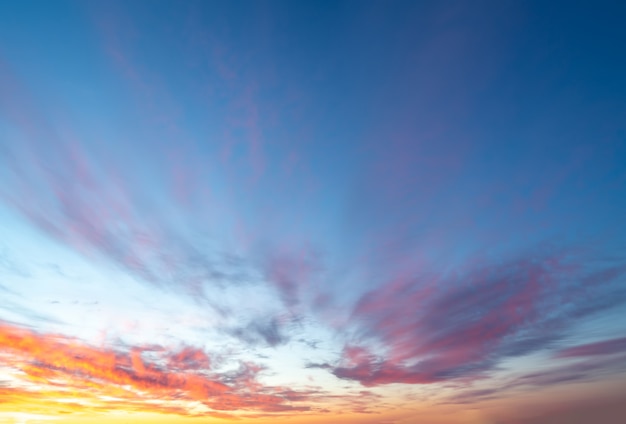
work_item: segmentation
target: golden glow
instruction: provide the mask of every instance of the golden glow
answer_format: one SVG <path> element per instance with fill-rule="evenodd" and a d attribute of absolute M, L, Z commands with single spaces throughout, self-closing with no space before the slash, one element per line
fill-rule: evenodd
<path fill-rule="evenodd" d="M 254 377 L 244 376 L 224 384 L 210 368 L 208 359 L 204 353 L 190 348 L 171 354 L 163 350 L 142 350 L 134 347 L 127 351 L 105 348 L 99 349 L 59 335 L 45 335 L 7 324 L 0 324 L 0 365 L 12 371 L 8 385 L 0 387 L 1 411 L 6 414 L 15 412 L 45 415 L 88 414 L 110 414 L 113 410 L 125 413 L 153 413 L 208 417 L 231 418 L 248 413 L 269 413 L 285 411 L 307 411 L 309 407 L 296 407 L 279 393 L 290 391 L 278 387 L 262 390 L 251 390 L 258 386 L 251 381 Z M 152 361 L 145 360 L 144 352 L 150 353 Z"/>

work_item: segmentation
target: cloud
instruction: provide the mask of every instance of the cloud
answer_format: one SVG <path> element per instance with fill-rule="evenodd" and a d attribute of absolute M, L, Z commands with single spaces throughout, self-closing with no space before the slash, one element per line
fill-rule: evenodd
<path fill-rule="evenodd" d="M 144 143 L 142 132 L 119 135 L 131 139 L 133 143 L 113 142 L 103 145 L 97 142 L 99 137 L 49 113 L 42 100 L 0 59 L 0 87 L 6 95 L 0 99 L 1 120 L 10 130 L 7 138 L 0 143 L 0 199 L 32 226 L 90 261 L 112 265 L 139 280 L 161 288 L 183 291 L 207 302 L 206 290 L 248 282 L 259 273 L 278 290 L 287 305 L 296 305 L 300 292 L 300 286 L 313 270 L 312 255 L 306 251 L 285 254 L 268 249 L 257 262 L 242 257 L 252 236 L 247 229 L 259 226 L 248 224 L 243 211 L 250 200 L 257 212 L 251 220 L 255 222 L 260 214 L 276 216 L 275 202 L 268 195 L 277 187 L 282 187 L 279 181 L 269 181 L 252 196 L 250 188 L 237 176 L 228 174 L 233 166 L 225 166 L 224 173 L 209 171 L 196 146 L 186 143 L 174 150 Z M 244 111 L 244 126 L 249 127 L 250 160 L 254 179 L 260 178 L 265 166 L 256 93 L 245 86 L 240 106 Z M 220 197 L 214 197 L 215 181 L 232 181 L 233 192 L 223 193 L 223 187 L 219 187 Z M 65 105 L 62 100 L 54 99 L 57 110 L 64 111 Z M 225 238 L 213 237 L 216 227 L 226 234 Z M 179 147 L 178 134 L 168 134 Z M 225 314 L 229 313 L 214 302 L 215 309 Z M 281 238 L 269 230 L 267 238 Z M 231 203 L 243 201 L 236 209 Z"/>
<path fill-rule="evenodd" d="M 443 403 L 474 403 L 486 400 L 510 396 L 514 389 L 517 393 L 521 390 L 534 390 L 569 383 L 600 380 L 608 374 L 614 375 L 626 371 L 626 356 L 622 348 L 621 352 L 613 350 L 614 355 L 609 355 L 598 357 L 575 354 L 567 357 L 580 359 L 573 363 L 555 366 L 535 372 L 518 374 L 508 378 L 492 387 L 485 389 L 464 390 L 448 399 Z M 565 357 L 556 356 L 561 359 Z"/>
<path fill-rule="evenodd" d="M 264 266 L 266 279 L 270 283 L 277 289 L 283 301 L 287 307 L 292 308 L 298 305 L 303 291 L 310 289 L 316 276 L 321 270 L 320 258 L 318 253 L 313 249 L 309 247 L 302 247 L 298 248 L 290 247 L 289 249 L 285 248 L 279 249 L 268 249 Z"/>
<path fill-rule="evenodd" d="M 210 368 L 210 360 L 205 352 L 191 347 L 184 347 L 182 350 L 174 354 L 167 359 L 169 359 L 168 368 L 173 369 L 187 370 L 190 369 L 206 369 Z"/>
<path fill-rule="evenodd" d="M 241 363 L 239 369 L 231 372 L 212 369 L 210 359 L 204 351 L 188 346 L 172 351 L 159 347 L 97 348 L 61 335 L 39 333 L 7 323 L 0 323 L 0 363 L 16 372 L 3 391 L 9 392 L 8 399 L 18 396 L 23 398 L 37 400 L 44 392 L 55 392 L 46 398 L 62 398 L 72 392 L 76 402 L 98 399 L 101 408 L 114 407 L 116 402 L 135 405 L 138 410 L 150 411 L 158 409 L 152 402 L 157 401 L 167 410 L 172 413 L 193 415 L 212 414 L 216 411 L 259 411 L 264 412 L 301 411 L 310 410 L 309 406 L 293 405 L 292 401 L 280 395 L 281 388 L 265 387 L 255 379 L 262 368 L 252 363 Z M 176 405 L 175 409 L 169 410 L 168 402 Z M 114 405 L 109 405 L 109 397 Z M 200 411 L 195 405 L 201 405 Z"/>
<path fill-rule="evenodd" d="M 176 163 L 160 157 L 158 151 L 153 151 L 149 161 L 142 160 L 140 147 L 132 152 L 114 148 L 99 152 L 90 136 L 75 133 L 72 127 L 44 112 L 28 90 L 0 59 L 0 86 L 10 88 L 0 101 L 2 120 L 11 130 L 9 139 L 0 144 L 3 153 L 0 157 L 0 173 L 3 182 L 0 186 L 0 199 L 17 212 L 29 223 L 53 239 L 67 246 L 89 260 L 102 260 L 119 268 L 141 281 L 165 288 L 181 288 L 199 298 L 204 296 L 204 284 L 216 286 L 241 282 L 245 277 L 245 264 L 228 261 L 215 249 L 206 249 L 207 239 L 196 235 L 204 233 L 205 227 L 193 220 L 196 237 L 190 237 L 172 222 L 171 217 L 160 211 L 158 196 L 151 196 L 155 191 L 145 185 L 142 174 L 151 172 L 151 166 L 163 159 L 165 172 L 176 167 Z M 188 218 L 193 212 L 168 192 L 160 192 L 171 204 L 178 206 L 177 213 Z M 13 266 L 4 260 L 4 267 Z"/>
<path fill-rule="evenodd" d="M 17 261 L 9 251 L 9 249 L 0 245 L 0 273 L 7 273 L 7 274 L 25 278 L 31 276 L 31 273 L 27 270 L 25 266 Z M 0 288 L 2 288 L 1 284 Z"/>
<path fill-rule="evenodd" d="M 608 398 L 600 399 L 596 398 L 584 399 L 576 401 L 563 402 L 558 405 L 553 405 L 538 407 L 535 405 L 525 410 L 525 416 L 520 416 L 520 413 L 509 415 L 519 415 L 515 417 L 510 416 L 497 422 L 513 422 L 521 424 L 541 424 L 545 423 L 562 424 L 586 424 L 592 422 L 600 422 L 608 424 L 621 424 L 626 413 L 626 403 L 624 397 L 619 395 L 613 395 Z"/>
<path fill-rule="evenodd" d="M 555 354 L 555 358 L 570 358 L 603 355 L 609 355 L 619 353 L 626 352 L 626 338 L 617 338 L 613 339 L 592 343 L 575 346 L 559 350 Z"/>
<path fill-rule="evenodd" d="M 333 374 L 341 379 L 354 380 L 368 386 L 395 383 L 421 384 L 460 379 L 471 380 L 484 377 L 506 358 L 524 355 L 554 347 L 577 320 L 626 302 L 626 291 L 621 283 L 626 273 L 622 263 L 560 252 L 538 252 L 505 262 L 487 263 L 465 272 L 397 278 L 362 296 L 354 308 L 350 322 L 354 329 L 353 340 L 346 344 L 339 361 L 330 368 Z"/>
<path fill-rule="evenodd" d="M 275 347 L 286 343 L 290 340 L 289 336 L 285 333 L 283 320 L 277 317 L 264 318 L 256 319 L 250 322 L 245 326 L 232 329 L 228 331 L 228 333 L 249 345 L 254 346 L 266 346 Z"/>

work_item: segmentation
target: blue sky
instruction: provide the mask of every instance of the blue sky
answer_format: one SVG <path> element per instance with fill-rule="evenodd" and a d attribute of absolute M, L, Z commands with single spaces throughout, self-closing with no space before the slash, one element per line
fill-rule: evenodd
<path fill-rule="evenodd" d="M 626 203 L 626 57 L 622 54 L 624 6 L 614 2 L 215 2 L 23 2 L 0 2 L 0 297 L 0 371 L 0 388 L 8 406 L 0 411 L 8 419 L 62 407 L 65 394 L 84 388 L 90 395 L 73 400 L 71 417 L 107 417 L 103 410 L 129 411 L 208 420 L 236 415 L 251 422 L 277 418 L 363 422 L 411 422 L 417 417 L 443 423 L 514 419 L 530 393 L 545 393 L 544 399 L 597 401 L 591 393 L 623 386 L 626 288 L 624 254 Z M 130 385 L 141 394 L 135 397 L 115 391 Z M 72 353 L 79 344 L 84 351 L 85 364 Z M 45 401 L 33 393 L 55 389 Z M 93 374 L 94 363 L 111 374 Z"/>

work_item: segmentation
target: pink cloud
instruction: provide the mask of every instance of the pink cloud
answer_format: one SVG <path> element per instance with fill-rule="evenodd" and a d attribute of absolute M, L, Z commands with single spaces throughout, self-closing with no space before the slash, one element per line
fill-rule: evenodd
<path fill-rule="evenodd" d="M 592 343 L 575 346 L 559 350 L 560 351 L 555 352 L 555 357 L 560 358 L 569 358 L 602 355 L 609 355 L 626 351 L 626 338 L 616 338 L 613 339 Z"/>
<path fill-rule="evenodd" d="M 504 359 L 550 348 L 559 342 L 573 321 L 626 302 L 626 294 L 613 283 L 625 273 L 620 263 L 591 271 L 583 264 L 592 260 L 555 253 L 547 256 L 542 255 L 496 264 L 486 264 L 479 268 L 456 275 L 399 277 L 364 295 L 356 305 L 351 318 L 354 334 L 345 348 L 338 363 L 324 366 L 340 378 L 358 381 L 367 386 L 394 383 L 428 383 L 457 379 L 475 379 L 485 377 Z M 569 354 L 620 348 L 622 341 L 617 340 L 605 344 L 571 350 Z M 564 295 L 573 300 L 564 304 Z M 588 297 L 580 297 L 585 291 Z"/>

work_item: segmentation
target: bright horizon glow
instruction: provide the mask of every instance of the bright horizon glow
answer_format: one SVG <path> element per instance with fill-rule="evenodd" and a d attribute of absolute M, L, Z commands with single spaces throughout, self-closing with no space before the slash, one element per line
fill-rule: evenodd
<path fill-rule="evenodd" d="M 626 377 L 626 60 L 617 46 L 626 44 L 626 6 L 609 2 L 452 2 L 124 1 L 97 2 L 28 0 L 0 3 L 0 423 L 155 423 L 522 424 L 588 422 L 623 424 Z"/>

